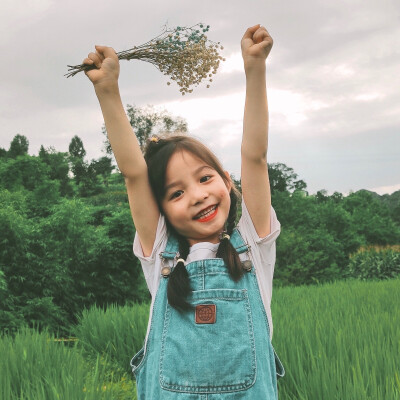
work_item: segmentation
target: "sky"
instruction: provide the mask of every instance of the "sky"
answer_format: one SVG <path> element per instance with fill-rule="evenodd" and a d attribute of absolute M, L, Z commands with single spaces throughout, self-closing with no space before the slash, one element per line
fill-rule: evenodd
<path fill-rule="evenodd" d="M 182 96 L 175 82 L 168 86 L 169 79 L 150 63 L 139 61 L 122 61 L 119 81 L 122 102 L 140 107 L 152 106 L 156 109 L 187 120 L 189 133 L 207 144 L 221 160 L 225 169 L 240 178 L 240 151 L 246 85 L 240 46 L 241 39 L 247 28 L 259 23 L 267 29 L 275 42 L 268 57 L 266 71 L 269 112 L 268 163 L 283 163 L 306 182 L 309 195 L 325 189 L 328 194 L 339 192 L 345 195 L 364 188 L 382 195 L 400 190 L 400 2 L 396 0 L 348 0 L 326 1 L 319 0 L 245 1 L 231 0 L 173 1 L 149 0 L 142 2 L 131 0 L 98 1 L 2 0 L 0 4 L 0 49 L 2 57 L 0 69 L 0 147 L 7 149 L 16 134 L 27 136 L 30 155 L 37 155 L 41 146 L 67 152 L 70 141 L 76 135 L 82 139 L 89 161 L 103 156 L 102 114 L 92 85 L 83 73 L 66 79 L 67 65 L 80 64 L 96 44 L 111 46 L 118 52 L 146 42 L 160 34 L 164 27 L 191 26 L 201 22 L 211 27 L 206 37 L 215 42 L 220 42 L 225 48 L 219 53 L 225 58 L 208 89 L 205 82 L 194 88 L 193 93 Z"/>

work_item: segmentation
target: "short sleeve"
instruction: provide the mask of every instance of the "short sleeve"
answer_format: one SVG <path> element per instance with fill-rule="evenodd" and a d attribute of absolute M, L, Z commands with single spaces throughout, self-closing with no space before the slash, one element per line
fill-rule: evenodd
<path fill-rule="evenodd" d="M 266 237 L 260 238 L 257 233 L 255 227 L 245 203 L 243 198 L 242 200 L 242 216 L 239 221 L 238 226 L 240 231 L 244 233 L 246 237 L 247 236 L 251 238 L 251 241 L 260 245 L 266 245 L 274 243 L 278 237 L 280 233 L 281 227 L 280 222 L 278 221 L 276 213 L 274 209 L 271 204 L 270 227 L 271 227 L 270 232 Z"/>
<path fill-rule="evenodd" d="M 136 257 L 140 260 L 146 282 L 152 297 L 158 286 L 159 274 L 160 264 L 161 266 L 160 260 L 157 256 L 162 249 L 166 245 L 167 239 L 167 232 L 165 220 L 164 216 L 160 214 L 159 220 L 158 222 L 155 240 L 152 251 L 150 255 L 146 257 L 144 256 L 139 236 L 136 231 L 134 239 L 133 246 L 133 252 Z"/>
<path fill-rule="evenodd" d="M 267 236 L 260 238 L 257 233 L 250 215 L 243 199 L 242 202 L 242 215 L 238 224 L 238 228 L 244 240 L 250 247 L 250 257 L 257 271 L 256 276 L 261 296 L 267 315 L 269 323 L 271 340 L 273 333 L 273 324 L 271 310 L 271 305 L 273 281 L 274 270 L 276 258 L 276 240 L 280 233 L 281 227 L 274 209 L 271 204 L 271 231 Z"/>

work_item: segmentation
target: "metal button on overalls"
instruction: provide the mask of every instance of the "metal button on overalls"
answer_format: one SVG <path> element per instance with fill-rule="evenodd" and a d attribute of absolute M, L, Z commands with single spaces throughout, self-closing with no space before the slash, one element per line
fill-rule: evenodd
<path fill-rule="evenodd" d="M 167 289 L 168 279 L 167 269 L 162 272 L 167 279 L 161 279 L 154 303 L 148 338 L 144 347 L 131 360 L 132 371 L 136 377 L 138 400 L 170 400 L 174 399 L 191 400 L 268 400 L 277 399 L 277 379 L 286 373 L 271 344 L 268 320 L 260 294 L 254 268 L 249 260 L 242 262 L 245 273 L 239 283 L 232 280 L 222 259 L 215 258 L 191 262 L 186 266 L 192 290 L 188 300 L 193 306 L 193 311 L 179 312 L 169 305 L 167 299 Z M 178 241 L 171 236 L 165 249 L 161 256 L 167 259 L 175 259 L 178 251 Z M 230 241 L 239 253 L 250 251 L 236 228 L 231 236 Z"/>

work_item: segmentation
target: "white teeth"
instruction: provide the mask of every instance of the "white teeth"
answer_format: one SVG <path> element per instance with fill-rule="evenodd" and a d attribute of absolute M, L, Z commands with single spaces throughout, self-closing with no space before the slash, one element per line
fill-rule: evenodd
<path fill-rule="evenodd" d="M 203 218 L 209 215 L 216 209 L 216 205 L 215 205 L 210 208 L 209 208 L 203 212 L 199 215 L 195 216 L 195 219 L 198 219 Z"/>

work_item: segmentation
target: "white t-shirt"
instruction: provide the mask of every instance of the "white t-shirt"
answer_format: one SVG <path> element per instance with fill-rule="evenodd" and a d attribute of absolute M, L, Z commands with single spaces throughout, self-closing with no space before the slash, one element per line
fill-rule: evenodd
<path fill-rule="evenodd" d="M 270 335 L 272 340 L 273 328 L 271 310 L 270 306 L 272 295 L 272 285 L 274 269 L 276 258 L 276 246 L 275 242 L 280 233 L 280 223 L 277 218 L 275 211 L 271 205 L 271 233 L 262 239 L 258 236 L 249 213 L 243 200 L 242 201 L 242 215 L 238 223 L 237 227 L 245 243 L 251 247 L 249 254 L 252 262 L 256 270 L 256 275 L 262 299 L 268 318 L 270 329 Z M 144 257 L 139 238 L 136 232 L 133 244 L 133 251 L 136 257 L 140 260 L 147 284 L 152 297 L 149 320 L 146 336 L 147 341 L 153 309 L 155 297 L 160 282 L 161 276 L 162 261 L 159 255 L 165 248 L 168 240 L 165 218 L 160 214 L 157 229 L 156 236 L 152 252 L 150 256 Z M 215 258 L 219 243 L 200 242 L 194 245 L 190 248 L 190 252 L 186 260 L 186 264 L 200 259 Z M 248 259 L 248 255 L 246 252 L 239 255 L 242 261 Z M 169 260 L 172 266 L 173 260 Z"/>

